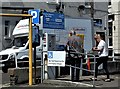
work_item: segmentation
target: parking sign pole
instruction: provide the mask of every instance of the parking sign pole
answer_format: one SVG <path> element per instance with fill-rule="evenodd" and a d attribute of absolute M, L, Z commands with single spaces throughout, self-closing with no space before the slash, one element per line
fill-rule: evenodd
<path fill-rule="evenodd" d="M 29 85 L 32 85 L 32 17 L 30 17 L 29 20 L 29 30 L 30 28 L 29 33 Z"/>
<path fill-rule="evenodd" d="M 32 22 L 33 24 L 39 24 L 39 12 L 41 11 L 36 9 L 36 10 L 33 9 L 33 10 L 30 10 L 28 11 L 28 14 L 32 15 L 34 17 L 30 18 L 30 20 L 29 20 L 30 22 L 29 22 L 31 25 L 29 25 L 30 26 L 30 29 L 32 29 Z M 36 84 L 36 47 L 34 47 L 34 71 L 35 73 L 34 73 L 34 80 Z M 31 66 L 32 66 L 32 60 L 29 60 L 29 64 L 30 66 L 29 67 L 30 69 L 29 69 L 30 70 L 29 73 L 30 75 L 29 75 L 29 79 L 30 79 L 29 83 L 31 85 L 32 82 L 32 77 L 31 78 L 32 74 L 31 73 L 32 73 L 32 67 Z M 29 47 L 30 47 L 30 53 L 32 51 L 32 30 L 30 30 L 29 35 L 30 37 L 29 37 L 29 43 L 30 43 Z M 32 59 L 32 55 L 30 55 L 30 59 Z M 31 53 L 30 54 L 31 54 Z"/>

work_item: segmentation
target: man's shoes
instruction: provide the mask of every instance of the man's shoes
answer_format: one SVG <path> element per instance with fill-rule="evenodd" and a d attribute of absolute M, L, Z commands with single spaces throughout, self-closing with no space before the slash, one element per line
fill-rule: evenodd
<path fill-rule="evenodd" d="M 108 79 L 105 79 L 105 82 L 110 82 L 112 80 Z"/>
<path fill-rule="evenodd" d="M 97 81 L 97 78 L 90 78 L 93 80 Z"/>

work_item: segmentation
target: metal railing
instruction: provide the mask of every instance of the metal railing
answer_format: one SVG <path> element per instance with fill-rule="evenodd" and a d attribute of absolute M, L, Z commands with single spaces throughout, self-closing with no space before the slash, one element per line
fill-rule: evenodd
<path fill-rule="evenodd" d="M 93 79 L 94 77 L 93 82 L 93 87 L 95 87 L 95 68 L 96 62 L 96 58 L 98 58 L 100 57 L 96 57 L 94 54 L 86 53 L 88 52 L 84 53 L 74 52 L 70 52 L 70 54 L 78 54 L 80 57 L 81 55 L 80 60 L 81 60 L 80 67 L 77 67 L 66 64 L 66 66 L 70 67 L 70 74 L 71 74 L 71 68 L 80 69 L 80 80 L 82 77 L 82 71 L 85 70 L 83 71 L 88 71 L 93 73 Z M 87 60 L 89 55 L 90 56 L 92 56 L 88 58 L 90 59 L 94 59 L 94 66 L 93 70 L 90 70 L 83 68 L 83 59 L 82 56 L 85 55 L 85 58 L 83 58 Z M 70 76 L 71 76 L 71 75 L 70 75 Z"/>

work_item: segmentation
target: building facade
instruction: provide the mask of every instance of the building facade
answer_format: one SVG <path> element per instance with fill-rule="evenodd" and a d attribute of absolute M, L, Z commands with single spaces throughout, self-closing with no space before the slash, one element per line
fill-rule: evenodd
<path fill-rule="evenodd" d="M 55 11 L 59 10 L 59 12 L 64 13 L 64 14 L 66 17 L 77 18 L 89 18 L 94 19 L 93 28 L 93 34 L 98 32 L 102 32 L 105 33 L 106 39 L 107 41 L 108 31 L 107 32 L 108 24 L 107 25 L 108 18 L 108 2 L 94 2 L 91 7 L 91 3 L 89 2 L 85 2 L 86 0 L 83 2 L 52 2 L 54 3 L 48 2 L 21 2 L 18 6 L 17 2 L 1 3 L 3 4 L 1 10 L 2 8 L 2 13 L 27 13 L 23 11 L 28 11 L 30 9 L 34 9 L 32 8 L 36 9 L 45 10 L 49 12 L 57 12 Z M 12 38 L 12 33 L 13 29 L 18 21 L 23 18 L 13 18 L 15 19 L 11 18 L 6 17 L 2 18 L 2 29 L 0 29 L 0 32 L 3 32 L 1 33 L 0 34 L 0 38 L 2 38 L 0 41 L 0 50 L 5 49 L 12 46 L 10 43 L 12 43 L 13 37 Z M 3 9 L 3 7 L 6 8 L 10 8 L 8 9 Z M 9 9 L 13 7 L 14 7 L 14 9 Z M 91 9 L 92 7 L 93 5 L 93 9 Z M 16 7 L 17 9 L 17 10 L 15 9 Z M 92 14 L 91 12 L 92 10 Z M 6 31 L 8 32 L 5 32 Z"/>
<path fill-rule="evenodd" d="M 108 11 L 109 11 L 108 20 L 109 18 L 108 22 L 109 26 L 108 24 L 109 30 L 109 48 L 113 49 L 115 51 L 112 53 L 119 54 L 120 54 L 120 34 L 119 36 L 120 32 L 120 0 L 110 0 L 108 8 L 109 8 Z"/>

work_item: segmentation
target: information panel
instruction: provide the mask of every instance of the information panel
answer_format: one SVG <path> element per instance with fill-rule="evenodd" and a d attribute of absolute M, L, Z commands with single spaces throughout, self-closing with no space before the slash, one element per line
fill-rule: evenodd
<path fill-rule="evenodd" d="M 64 14 L 53 12 L 44 12 L 43 15 L 43 28 L 56 29 L 64 29 Z"/>
<path fill-rule="evenodd" d="M 48 66 L 65 66 L 66 52 L 64 51 L 48 51 Z"/>

